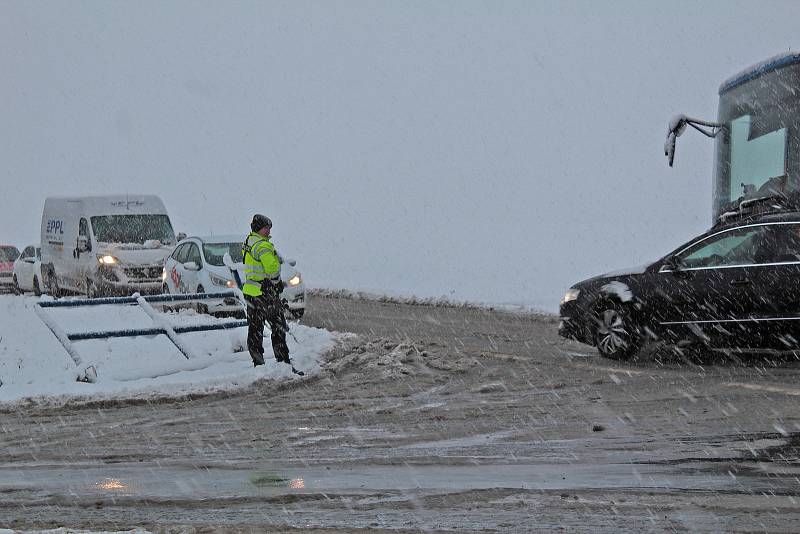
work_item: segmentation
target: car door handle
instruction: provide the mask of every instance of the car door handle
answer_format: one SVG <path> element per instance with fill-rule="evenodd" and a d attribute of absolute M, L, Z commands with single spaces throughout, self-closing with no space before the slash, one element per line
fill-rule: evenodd
<path fill-rule="evenodd" d="M 750 280 L 745 278 L 742 279 L 732 280 L 729 285 L 736 286 L 742 286 L 750 284 Z"/>

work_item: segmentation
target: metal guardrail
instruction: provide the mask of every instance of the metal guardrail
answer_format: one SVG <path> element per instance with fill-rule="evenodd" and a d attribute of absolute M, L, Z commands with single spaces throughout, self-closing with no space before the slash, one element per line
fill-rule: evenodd
<path fill-rule="evenodd" d="M 143 298 L 146 302 L 155 303 L 159 303 L 202 300 L 225 298 L 234 298 L 238 299 L 237 293 L 233 291 L 225 291 L 227 292 L 184 294 L 166 294 L 139 296 L 121 297 L 108 297 L 88 299 L 80 299 L 58 300 L 39 302 L 38 305 L 44 308 L 69 307 L 85 306 L 109 304 L 132 304 L 137 303 L 139 298 Z"/>
<path fill-rule="evenodd" d="M 247 320 L 230 321 L 208 324 L 180 326 L 173 326 L 167 321 L 152 307 L 150 303 L 166 303 L 199 301 L 213 299 L 233 298 L 240 301 L 238 293 L 234 291 L 226 292 L 173 295 L 159 295 L 141 296 L 137 294 L 129 297 L 114 297 L 90 299 L 75 299 L 38 302 L 35 306 L 35 312 L 61 343 L 79 369 L 83 366 L 82 360 L 72 342 L 77 341 L 118 337 L 126 337 L 166 335 L 186 359 L 192 359 L 191 350 L 177 338 L 179 334 L 195 332 L 232 329 L 247 326 Z M 93 331 L 73 333 L 66 333 L 59 326 L 45 311 L 50 308 L 65 308 L 104 305 L 137 305 L 155 322 L 152 328 L 145 328 Z M 96 381 L 96 371 L 92 365 L 80 372 L 76 380 L 88 382 Z"/>

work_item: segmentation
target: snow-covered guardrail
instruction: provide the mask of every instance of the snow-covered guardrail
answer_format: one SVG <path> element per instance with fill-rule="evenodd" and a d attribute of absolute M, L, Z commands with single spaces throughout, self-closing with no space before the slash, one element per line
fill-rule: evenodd
<path fill-rule="evenodd" d="M 177 326 L 173 326 L 154 309 L 151 304 L 161 304 L 212 299 L 239 298 L 239 294 L 233 290 L 224 292 L 172 295 L 163 295 L 141 296 L 137 294 L 130 297 L 118 297 L 45 301 L 39 302 L 34 306 L 36 314 L 65 348 L 79 370 L 84 364 L 73 342 L 78 341 L 119 337 L 166 335 L 185 358 L 191 359 L 192 355 L 188 345 L 182 343 L 178 335 L 183 333 L 230 329 L 246 326 L 247 320 L 229 321 L 218 323 Z M 153 326 L 148 328 L 133 328 L 113 330 L 86 331 L 73 333 L 64 332 L 55 320 L 45 311 L 49 308 L 62 308 L 109 305 L 137 305 L 153 320 Z M 92 382 L 96 381 L 97 375 L 93 365 L 79 372 L 78 381 Z"/>

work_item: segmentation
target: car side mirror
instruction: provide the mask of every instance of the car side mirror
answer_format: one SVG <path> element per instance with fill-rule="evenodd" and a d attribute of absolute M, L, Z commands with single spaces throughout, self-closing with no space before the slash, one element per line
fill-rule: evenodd
<path fill-rule="evenodd" d="M 87 236 L 79 236 L 77 240 L 77 249 L 79 253 L 84 253 L 90 251 L 89 245 L 89 241 Z"/>
<path fill-rule="evenodd" d="M 188 261 L 190 262 L 187 262 L 183 265 L 186 270 L 193 271 L 199 271 L 200 267 L 197 263 L 193 261 Z"/>
<path fill-rule="evenodd" d="M 293 259 L 290 259 L 286 261 L 290 266 L 295 267 L 297 262 Z"/>
<path fill-rule="evenodd" d="M 679 271 L 683 268 L 680 259 L 675 256 L 671 256 L 664 261 L 663 267 L 671 271 Z"/>

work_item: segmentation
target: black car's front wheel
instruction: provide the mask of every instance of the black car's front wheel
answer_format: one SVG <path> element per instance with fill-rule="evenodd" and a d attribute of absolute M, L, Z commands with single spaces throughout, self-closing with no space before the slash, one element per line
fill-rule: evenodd
<path fill-rule="evenodd" d="M 627 309 L 620 303 L 610 301 L 602 304 L 596 310 L 596 324 L 594 336 L 595 345 L 602 356 L 613 359 L 622 360 L 629 358 L 637 352 L 641 345 L 640 335 Z"/>

